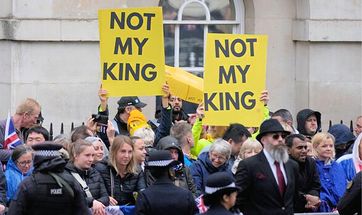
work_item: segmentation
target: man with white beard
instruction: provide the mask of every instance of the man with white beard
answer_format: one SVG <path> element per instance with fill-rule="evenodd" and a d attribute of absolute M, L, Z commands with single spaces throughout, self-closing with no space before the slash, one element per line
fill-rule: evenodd
<path fill-rule="evenodd" d="M 237 207 L 242 211 L 244 215 L 265 214 L 273 215 L 288 214 L 293 214 L 293 210 L 294 202 L 298 195 L 297 191 L 298 165 L 295 161 L 289 159 L 287 148 L 285 144 L 285 138 L 290 132 L 284 130 L 278 120 L 274 119 L 270 119 L 263 122 L 260 127 L 260 132 L 256 138 L 264 147 L 263 151 L 256 155 L 241 161 L 239 164 L 235 177 L 237 186 L 241 188 L 237 198 Z"/>

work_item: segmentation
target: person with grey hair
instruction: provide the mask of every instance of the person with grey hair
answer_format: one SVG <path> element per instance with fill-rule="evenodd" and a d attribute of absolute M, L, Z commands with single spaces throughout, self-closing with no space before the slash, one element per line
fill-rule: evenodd
<path fill-rule="evenodd" d="M 26 145 L 18 145 L 14 150 L 12 155 L 7 164 L 5 174 L 6 179 L 7 183 L 7 190 L 6 195 L 8 203 L 9 204 L 13 199 L 18 189 L 19 185 L 27 176 L 31 175 L 31 174 L 33 170 L 33 155 L 32 151 L 33 151 L 31 147 Z"/>
<path fill-rule="evenodd" d="M 284 128 L 285 130 L 289 131 L 293 134 L 297 134 L 299 133 L 297 129 L 293 127 L 293 117 L 289 110 L 285 109 L 280 109 L 276 111 L 271 115 L 272 120 L 273 119 L 277 119 L 281 124 Z"/>
<path fill-rule="evenodd" d="M 146 148 L 152 148 L 154 143 L 155 138 L 155 134 L 153 130 L 151 128 L 147 127 L 143 127 L 138 129 L 134 132 L 133 136 L 135 136 L 139 137 L 144 141 Z"/>
<path fill-rule="evenodd" d="M 193 179 L 197 189 L 204 192 L 207 178 L 210 174 L 217 172 L 228 172 L 232 177 L 232 173 L 228 167 L 228 162 L 227 162 L 230 157 L 231 153 L 231 148 L 230 144 L 226 141 L 222 139 L 216 139 L 210 148 L 208 152 L 204 152 L 200 154 L 197 161 L 192 164 L 190 168 Z"/>
<path fill-rule="evenodd" d="M 99 161 L 101 161 L 101 160 L 109 155 L 109 152 L 105 144 L 101 138 L 93 136 L 92 136 L 85 138 L 85 141 L 92 143 L 95 150 L 94 160 L 93 162 L 94 164 Z"/>

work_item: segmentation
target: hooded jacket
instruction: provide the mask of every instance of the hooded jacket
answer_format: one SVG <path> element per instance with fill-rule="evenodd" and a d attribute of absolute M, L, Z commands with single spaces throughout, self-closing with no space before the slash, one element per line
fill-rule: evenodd
<path fill-rule="evenodd" d="M 32 215 L 30 214 L 44 215 L 48 214 L 57 215 L 69 214 L 70 215 L 84 215 L 89 214 L 89 210 L 86 204 L 86 200 L 83 194 L 82 188 L 80 186 L 73 177 L 68 172 L 64 170 L 66 163 L 60 156 L 56 157 L 45 157 L 35 156 L 34 163 L 34 170 L 32 175 L 23 180 L 19 187 L 19 190 L 11 203 L 8 211 L 8 215 Z M 73 196 L 65 185 L 61 187 L 57 181 L 48 173 L 50 172 L 54 173 L 65 181 L 73 192 Z"/>
<path fill-rule="evenodd" d="M 348 181 L 352 181 L 356 174 L 362 170 L 362 161 L 360 157 L 359 156 L 359 145 L 361 144 L 362 136 L 362 132 L 357 138 L 354 143 L 353 145 L 352 154 L 348 154 L 341 157 L 337 160 L 337 163 L 340 163 L 346 175 Z"/>
<path fill-rule="evenodd" d="M 21 171 L 17 166 L 13 160 L 14 159 L 10 158 L 6 166 L 5 177 L 6 177 L 7 185 L 7 189 L 6 193 L 7 201 L 9 202 L 13 199 L 20 184 L 27 176 L 31 175 L 32 171 L 33 171 L 33 167 L 31 167 L 24 175 Z"/>
<path fill-rule="evenodd" d="M 96 200 L 102 203 L 103 205 L 108 206 L 109 204 L 109 198 L 103 179 L 98 171 L 91 167 L 90 169 L 86 170 L 81 170 L 74 166 L 74 164 L 69 162 L 65 167 L 70 173 L 74 172 L 79 174 L 81 178 L 85 181 L 92 195 L 92 197 L 86 197 L 87 201 L 88 207 L 92 207 L 93 205 L 93 200 Z"/>
<path fill-rule="evenodd" d="M 348 154 L 352 153 L 352 149 L 351 145 L 352 145 L 356 138 L 349 128 L 346 125 L 342 124 L 335 124 L 328 129 L 328 132 L 334 136 L 335 140 L 335 150 L 336 152 L 335 159 L 337 159 L 346 154 Z M 341 148 L 337 147 L 340 145 L 342 145 L 345 144 L 345 147 Z"/>
<path fill-rule="evenodd" d="M 175 170 L 175 179 L 174 184 L 179 187 L 184 188 L 191 191 L 194 196 L 195 197 L 196 197 L 202 193 L 198 192 L 195 185 L 189 168 L 184 165 L 184 156 L 182 150 L 178 145 L 170 143 L 171 142 L 162 142 L 156 147 L 160 150 L 164 150 L 175 149 L 178 151 L 178 161 L 182 164 L 181 169 Z"/>
<path fill-rule="evenodd" d="M 327 163 L 321 160 L 316 160 L 316 164 L 318 172 L 320 176 L 321 188 L 320 194 L 321 204 L 319 208 L 319 212 L 330 212 L 335 209 L 339 200 L 343 195 L 346 189 L 347 183 L 346 177 L 343 170 L 342 166 L 338 163 L 332 160 Z"/>
<path fill-rule="evenodd" d="M 321 127 L 321 113 L 317 111 L 314 111 L 310 109 L 304 109 L 300 111 L 299 111 L 297 115 L 297 129 L 300 133 L 301 134 L 308 136 L 314 136 L 314 134 L 308 134 L 305 128 L 305 125 L 307 118 L 314 114 L 316 116 L 317 120 L 317 128 L 316 133 L 320 131 Z"/>
<path fill-rule="evenodd" d="M 204 193 L 207 177 L 211 174 L 217 172 L 227 172 L 231 174 L 232 177 L 232 174 L 228 167 L 228 163 L 227 160 L 224 164 L 217 168 L 213 166 L 209 158 L 209 152 L 204 152 L 199 155 L 199 156 L 197 161 L 193 163 L 191 167 L 190 166 L 191 174 L 192 176 L 195 184 L 198 190 L 200 190 Z"/>

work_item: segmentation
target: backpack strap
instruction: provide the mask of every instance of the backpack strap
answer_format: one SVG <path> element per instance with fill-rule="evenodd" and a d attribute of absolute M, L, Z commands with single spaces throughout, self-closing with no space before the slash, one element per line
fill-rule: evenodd
<path fill-rule="evenodd" d="M 111 187 L 111 197 L 115 196 L 114 195 L 114 177 L 112 173 L 112 169 L 111 166 L 109 171 L 110 173 Z"/>
<path fill-rule="evenodd" d="M 91 198 L 92 196 L 92 195 L 88 186 L 87 187 L 87 182 L 86 184 L 85 180 L 83 180 L 79 174 L 75 172 L 71 172 L 71 173 L 73 176 L 78 182 L 82 187 L 84 192 L 85 192 L 87 197 Z"/>
<path fill-rule="evenodd" d="M 72 197 L 73 199 L 74 197 L 74 192 L 72 188 L 71 187 L 68 182 L 65 181 L 65 180 L 55 173 L 51 172 L 48 172 L 48 174 L 54 178 L 57 183 L 61 188 L 63 187 L 69 192 Z"/>
<path fill-rule="evenodd" d="M 120 133 L 120 131 L 116 120 L 114 118 L 111 122 L 115 130 L 115 136 L 119 135 Z"/>

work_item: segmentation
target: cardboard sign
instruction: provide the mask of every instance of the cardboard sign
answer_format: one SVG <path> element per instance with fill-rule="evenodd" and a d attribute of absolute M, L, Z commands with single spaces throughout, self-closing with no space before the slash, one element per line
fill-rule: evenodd
<path fill-rule="evenodd" d="M 171 94 L 181 98 L 182 99 L 192 103 L 200 104 L 202 102 L 203 92 L 203 79 L 184 70 L 180 68 L 168 66 L 167 65 L 165 69 L 166 71 L 166 80 L 170 87 Z"/>
<path fill-rule="evenodd" d="M 164 60 L 164 54 L 162 10 L 160 6 L 152 8 L 136 8 L 99 10 L 100 50 L 102 87 L 108 90 L 109 96 L 133 96 L 162 95 L 162 85 L 165 81 Z"/>
<path fill-rule="evenodd" d="M 258 100 L 262 91 L 265 90 L 267 46 L 267 36 L 261 35 L 213 34 L 207 34 L 207 40 L 204 82 L 204 94 L 205 116 L 204 123 L 210 125 L 228 125 L 231 123 L 240 123 L 248 127 L 259 127 L 263 119 L 263 103 Z"/>

